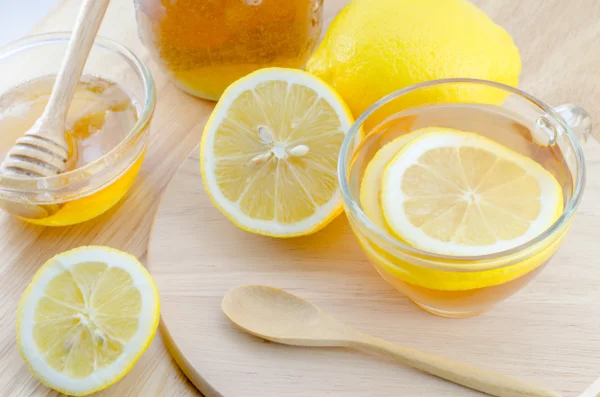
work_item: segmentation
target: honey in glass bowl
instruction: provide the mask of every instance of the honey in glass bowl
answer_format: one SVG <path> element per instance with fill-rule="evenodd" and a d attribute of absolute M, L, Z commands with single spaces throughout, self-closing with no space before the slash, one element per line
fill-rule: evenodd
<path fill-rule="evenodd" d="M 65 172 L 74 171 L 94 162 L 106 155 L 123 141 L 138 120 L 138 112 L 130 96 L 116 83 L 94 76 L 83 76 L 76 89 L 66 120 L 66 139 L 70 146 L 69 159 Z M 30 129 L 41 116 L 49 100 L 55 80 L 54 76 L 44 76 L 14 87 L 0 96 L 0 157 L 4 157 L 15 144 L 17 139 Z M 100 193 L 93 194 L 84 200 L 60 205 L 56 204 L 22 208 L 19 212 L 17 204 L 12 206 L 13 211 L 18 211 L 21 217 L 35 224 L 62 226 L 77 223 L 84 218 L 91 217 L 101 213 L 122 197 L 131 185 L 140 167 L 143 158 L 141 156 L 117 182 Z M 37 177 L 23 172 L 22 177 Z M 14 173 L 20 174 L 17 168 Z"/>
<path fill-rule="evenodd" d="M 232 82 L 256 70 L 271 66 L 295 68 L 302 68 L 312 53 L 320 36 L 322 24 L 322 0 L 135 0 L 136 12 L 140 37 L 153 56 L 179 87 L 195 96 L 216 101 Z"/>
<path fill-rule="evenodd" d="M 80 223 L 99 216 L 117 204 L 131 188 L 142 165 L 149 139 L 149 126 L 155 105 L 154 83 L 147 67 L 131 52 L 119 44 L 103 38 L 97 38 L 90 54 L 70 107 L 66 121 L 65 136 L 70 146 L 69 161 L 64 173 L 43 178 L 15 168 L 8 172 L 0 172 L 0 207 L 7 212 L 28 222 L 45 226 L 66 226 Z M 11 44 L 0 51 L 0 155 L 2 159 L 41 116 L 48 101 L 70 37 L 70 33 L 51 33 L 27 38 Z"/>

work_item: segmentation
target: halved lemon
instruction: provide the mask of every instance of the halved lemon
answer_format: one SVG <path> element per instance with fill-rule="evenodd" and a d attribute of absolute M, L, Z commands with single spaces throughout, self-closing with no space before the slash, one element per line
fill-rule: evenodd
<path fill-rule="evenodd" d="M 221 98 L 204 130 L 200 158 L 203 180 L 207 193 L 217 208 L 242 230 L 273 237 L 293 237 L 314 233 L 330 223 L 342 210 L 337 174 L 338 155 L 346 132 L 353 122 L 350 111 L 336 92 L 321 80 L 303 71 L 291 69 L 270 68 L 261 70 L 239 80 L 229 87 Z"/>
<path fill-rule="evenodd" d="M 17 317 L 17 341 L 20 352 L 31 372 L 47 386 L 65 394 L 81 396 L 106 388 L 121 379 L 133 366 L 152 341 L 159 323 L 159 295 L 151 276 L 135 257 L 107 247 L 82 247 L 56 256 L 42 266 L 23 295 L 19 307 Z"/>
<path fill-rule="evenodd" d="M 519 246 L 538 236 L 556 221 L 563 211 L 563 197 L 561 187 L 553 175 L 533 160 L 479 135 L 446 128 L 438 128 L 436 132 L 429 128 L 427 133 L 407 143 L 385 168 L 381 184 L 381 205 L 386 223 L 390 231 L 399 238 L 418 248 L 434 253 L 459 256 L 471 256 L 492 254 Z"/>

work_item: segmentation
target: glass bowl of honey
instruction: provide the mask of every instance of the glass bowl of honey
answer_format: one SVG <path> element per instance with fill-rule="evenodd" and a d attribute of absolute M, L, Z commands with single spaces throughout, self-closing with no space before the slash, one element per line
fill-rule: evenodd
<path fill-rule="evenodd" d="M 177 86 L 195 96 L 216 101 L 229 85 L 243 76 L 262 68 L 276 66 L 302 69 L 318 43 L 322 27 L 322 10 L 323 0 L 179 0 L 173 1 L 151 0 L 135 0 L 139 35 L 150 53 Z"/>
<path fill-rule="evenodd" d="M 66 226 L 80 223 L 101 215 L 120 201 L 131 187 L 142 165 L 149 139 L 149 126 L 155 107 L 155 88 L 151 73 L 143 62 L 124 46 L 105 38 L 98 37 L 91 51 L 68 114 L 66 136 L 71 148 L 67 172 L 51 177 L 40 177 L 25 174 L 19 175 L 0 173 L 0 207 L 11 214 L 31 223 L 46 226 Z M 4 158 L 6 154 L 41 115 L 50 95 L 55 78 L 70 40 L 70 33 L 62 32 L 32 36 L 13 43 L 0 50 L 0 158 Z"/>
<path fill-rule="evenodd" d="M 368 259 L 385 280 L 427 312 L 446 317 L 466 317 L 482 313 L 515 293 L 537 276 L 560 246 L 570 227 L 584 191 L 586 168 L 581 141 L 591 134 L 591 123 L 586 112 L 573 104 L 554 108 L 520 90 L 492 82 L 468 79 L 450 79 L 422 83 L 394 93 L 376 103 L 359 118 L 349 132 L 341 150 L 339 165 L 339 177 L 345 209 L 351 226 Z M 414 235 L 400 234 L 397 230 L 412 230 Z M 357 146 L 354 142 L 363 135 L 362 142 Z M 542 214 L 552 215 L 541 222 Z"/>

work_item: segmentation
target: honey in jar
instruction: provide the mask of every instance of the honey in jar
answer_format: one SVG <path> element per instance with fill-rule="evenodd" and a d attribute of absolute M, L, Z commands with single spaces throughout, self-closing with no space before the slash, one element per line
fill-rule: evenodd
<path fill-rule="evenodd" d="M 275 66 L 279 67 L 302 68 L 312 53 L 320 37 L 322 20 L 322 0 L 135 0 L 139 32 L 142 40 L 153 56 L 179 87 L 191 94 L 205 99 L 216 100 L 232 82 L 258 69 Z"/>

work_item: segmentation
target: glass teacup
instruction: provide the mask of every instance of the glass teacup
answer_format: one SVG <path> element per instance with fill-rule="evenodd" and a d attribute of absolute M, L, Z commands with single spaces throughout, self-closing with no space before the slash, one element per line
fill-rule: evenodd
<path fill-rule="evenodd" d="M 358 240 L 369 259 L 383 278 L 426 311 L 446 317 L 464 317 L 479 314 L 518 291 L 537 275 L 560 246 L 569 228 L 582 196 L 585 183 L 586 168 L 580 139 L 586 139 L 591 133 L 591 122 L 586 112 L 575 105 L 565 105 L 554 108 L 520 90 L 493 82 L 469 79 L 449 79 L 423 83 L 395 92 L 376 103 L 361 116 L 349 131 L 340 154 L 339 175 L 344 204 L 349 221 Z M 394 237 L 371 209 L 378 199 L 378 190 L 370 195 L 361 195 L 366 167 L 380 149 L 393 140 L 401 136 L 413 139 L 407 134 L 425 127 L 446 127 L 480 134 L 536 161 L 551 173 L 562 187 L 564 202 L 562 214 L 547 230 L 524 244 L 501 252 L 477 256 L 455 256 L 441 255 L 414 247 Z M 356 142 L 364 132 L 362 143 L 357 146 Z"/>

